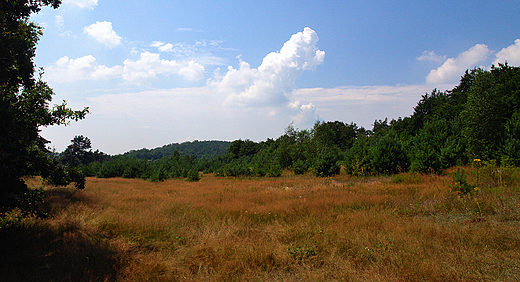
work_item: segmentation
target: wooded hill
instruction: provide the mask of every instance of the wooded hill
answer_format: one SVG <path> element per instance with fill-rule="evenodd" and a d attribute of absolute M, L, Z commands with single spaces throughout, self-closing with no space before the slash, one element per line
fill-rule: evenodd
<path fill-rule="evenodd" d="M 229 146 L 232 143 L 228 141 L 198 141 L 196 140 L 191 142 L 175 143 L 152 149 L 147 149 L 145 148 L 137 150 L 132 150 L 123 154 L 124 157 L 130 157 L 149 160 L 157 160 L 163 158 L 163 157 L 172 155 L 177 150 L 181 156 L 188 155 L 192 155 L 198 158 L 207 157 L 216 157 L 225 155 Z"/>

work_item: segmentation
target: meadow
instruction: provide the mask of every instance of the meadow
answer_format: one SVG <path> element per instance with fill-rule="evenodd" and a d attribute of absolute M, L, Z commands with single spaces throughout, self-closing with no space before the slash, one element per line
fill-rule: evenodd
<path fill-rule="evenodd" d="M 175 178 L 162 182 L 117 178 L 102 179 L 87 178 L 85 190 L 77 190 L 72 187 L 58 188 L 45 185 L 37 178 L 26 179 L 32 188 L 44 188 L 46 194 L 43 209 L 50 215 L 46 219 L 22 218 L 15 211 L 3 218 L 0 233 L 0 271 L 7 281 L 520 281 L 520 190 L 519 171 L 515 169 L 496 168 L 485 170 L 466 167 L 465 176 L 470 189 L 462 193 L 453 168 L 439 174 L 404 173 L 392 176 L 354 177 L 342 174 L 327 178 L 315 177 L 311 174 L 297 175 L 287 172 L 276 178 L 247 178 L 203 176 L 197 183 Z"/>

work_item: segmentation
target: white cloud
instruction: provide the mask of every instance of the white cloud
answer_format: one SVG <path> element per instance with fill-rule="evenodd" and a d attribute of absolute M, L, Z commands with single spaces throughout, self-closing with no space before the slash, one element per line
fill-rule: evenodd
<path fill-rule="evenodd" d="M 442 62 L 446 60 L 446 56 L 442 56 L 435 54 L 435 52 L 430 50 L 428 51 L 424 51 L 421 56 L 417 57 L 417 60 L 422 61 L 429 61 L 438 62 Z"/>
<path fill-rule="evenodd" d="M 202 40 L 204 41 L 199 41 L 192 45 L 180 43 L 166 43 L 159 41 L 153 41 L 149 46 L 156 48 L 160 52 L 166 52 L 177 59 L 179 61 L 193 61 L 203 66 L 216 65 L 224 65 L 224 59 L 213 55 L 211 52 L 215 50 L 220 50 L 222 49 L 219 44 L 223 41 L 215 41 L 217 40 L 210 41 Z"/>
<path fill-rule="evenodd" d="M 65 25 L 64 19 L 62 15 L 57 15 L 55 18 L 55 26 L 59 29 L 63 29 Z"/>
<path fill-rule="evenodd" d="M 183 76 L 185 79 L 194 81 L 202 79 L 204 76 L 204 67 L 200 64 L 193 61 L 185 62 L 178 62 L 174 60 L 167 60 L 161 59 L 159 54 L 147 52 L 143 52 L 140 56 L 139 60 L 133 61 L 128 59 L 123 62 L 124 66 L 123 77 L 124 80 L 134 83 L 142 83 L 157 78 L 157 75 L 164 74 L 175 74 Z"/>
<path fill-rule="evenodd" d="M 112 48 L 119 46 L 121 43 L 121 37 L 117 35 L 115 31 L 112 28 L 112 23 L 104 21 L 100 22 L 96 22 L 96 23 L 84 28 L 84 32 L 86 33 L 100 43 L 109 47 Z"/>
<path fill-rule="evenodd" d="M 377 119 L 383 119 L 386 117 L 395 119 L 411 115 L 416 104 L 426 92 L 431 92 L 433 88 L 429 85 L 423 84 L 421 85 L 397 85 L 393 86 L 389 85 L 373 86 L 356 86 L 332 88 L 314 88 L 298 89 L 294 91 L 293 95 L 294 99 L 301 101 L 301 104 L 307 104 L 312 103 L 315 110 L 314 116 L 322 120 L 329 121 L 340 120 L 346 122 L 353 122 L 370 130 L 373 121 Z"/>
<path fill-rule="evenodd" d="M 173 45 L 170 43 L 168 43 L 158 48 L 160 52 L 169 52 L 173 51 Z"/>
<path fill-rule="evenodd" d="M 125 60 L 122 66 L 118 65 L 111 67 L 98 64 L 93 56 L 89 55 L 76 59 L 71 59 L 66 56 L 61 58 L 53 65 L 46 68 L 49 80 L 59 82 L 67 83 L 85 80 L 105 80 L 109 79 L 120 78 L 131 83 L 139 84 L 147 82 L 158 78 L 158 75 L 165 74 L 179 75 L 188 80 L 195 81 L 204 78 L 204 67 L 195 61 L 181 62 L 161 59 L 159 54 L 145 52 L 140 55 L 140 59 L 135 61 L 129 60 Z"/>
<path fill-rule="evenodd" d="M 121 66 L 109 67 L 102 65 L 98 65 L 95 58 L 90 55 L 75 59 L 71 59 L 66 56 L 63 57 L 58 60 L 55 65 L 51 66 L 46 69 L 49 80 L 58 82 L 69 83 L 84 80 L 98 80 L 114 78 L 121 75 L 123 69 Z"/>
<path fill-rule="evenodd" d="M 153 47 L 157 47 L 160 52 L 173 52 L 174 50 L 174 45 L 170 43 L 164 43 L 159 41 L 155 41 L 149 46 Z"/>
<path fill-rule="evenodd" d="M 297 115 L 291 116 L 292 121 L 296 127 L 303 128 L 310 128 L 320 118 L 315 114 L 316 106 L 312 103 L 307 104 L 303 106 L 300 101 L 296 101 L 288 104 L 289 110 L 296 112 Z"/>
<path fill-rule="evenodd" d="M 63 0 L 63 3 L 66 4 L 70 4 L 75 5 L 80 8 L 86 8 L 93 9 L 98 4 L 98 0 Z"/>
<path fill-rule="evenodd" d="M 107 145 L 102 150 L 109 153 L 121 153 L 130 149 L 151 148 L 174 142 L 184 142 L 188 136 L 194 136 L 200 140 L 235 140 L 239 138 L 261 141 L 267 138 L 277 138 L 282 134 L 285 127 L 290 123 L 291 119 L 287 109 L 279 115 L 269 116 L 270 109 L 227 107 L 220 106 L 224 99 L 224 95 L 217 92 L 213 85 L 201 87 L 179 88 L 142 91 L 131 93 L 105 94 L 87 99 L 92 114 L 84 121 L 75 125 L 76 128 L 84 126 L 91 130 L 77 130 L 83 134 L 88 134 L 89 138 Z M 65 147 L 71 138 L 63 140 Z M 44 129 L 45 133 L 46 138 L 48 129 Z M 56 141 L 57 137 L 50 140 Z"/>
<path fill-rule="evenodd" d="M 178 74 L 182 76 L 186 79 L 188 80 L 195 81 L 202 79 L 204 76 L 204 72 L 205 70 L 203 66 L 199 64 L 194 61 L 189 61 L 187 65 L 184 66 L 179 69 Z"/>
<path fill-rule="evenodd" d="M 502 63 L 508 62 L 509 65 L 518 66 L 520 65 L 520 39 L 516 39 L 514 44 L 504 48 L 496 54 L 496 58 L 493 63 L 494 65 L 498 65 L 498 63 Z"/>
<path fill-rule="evenodd" d="M 226 104 L 243 105 L 251 107 L 258 106 L 277 106 L 289 103 L 291 93 L 295 88 L 294 81 L 304 70 L 313 70 L 318 65 L 322 64 L 324 59 L 325 53 L 316 47 L 318 39 L 316 32 L 306 26 L 303 32 L 299 32 L 291 36 L 290 40 L 285 43 L 279 52 L 274 52 L 267 55 L 258 69 L 251 68 L 249 64 L 243 61 L 239 62 L 239 68 L 228 67 L 228 71 L 221 79 L 215 82 L 222 93 L 229 93 L 225 102 Z"/>
<path fill-rule="evenodd" d="M 456 83 L 465 70 L 475 67 L 478 63 L 486 59 L 490 52 L 487 46 L 483 44 L 477 44 L 466 51 L 458 55 L 457 58 L 450 58 L 445 61 L 443 65 L 436 69 L 430 71 L 426 78 L 426 82 L 430 84 Z"/>

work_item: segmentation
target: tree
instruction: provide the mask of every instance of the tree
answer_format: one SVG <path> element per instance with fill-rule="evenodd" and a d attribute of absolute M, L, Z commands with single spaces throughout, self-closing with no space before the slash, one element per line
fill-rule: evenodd
<path fill-rule="evenodd" d="M 401 144 L 392 132 L 382 137 L 372 149 L 372 167 L 374 172 L 382 174 L 393 174 L 405 171 L 408 169 L 408 157 Z"/>
<path fill-rule="evenodd" d="M 517 111 L 512 117 L 512 118 L 508 120 L 505 126 L 505 142 L 502 154 L 502 158 L 510 164 L 517 166 L 520 166 L 520 111 Z"/>
<path fill-rule="evenodd" d="M 50 6 L 56 9 L 62 2 L 58 0 L 21 0 L 17 1 L 0 1 L 0 8 L 0 179 L 0 208 L 4 211 L 20 205 L 20 197 L 30 192 L 21 178 L 26 175 L 41 175 L 51 180 L 60 180 L 59 184 L 76 180 L 81 186 L 82 180 L 74 173 L 68 174 L 52 156 L 45 145 L 49 142 L 39 135 L 41 126 L 67 124 L 72 120 L 77 121 L 84 118 L 88 112 L 88 108 L 77 111 L 68 108 L 65 102 L 51 108 L 48 103 L 52 100 L 53 90 L 42 80 L 43 70 L 40 70 L 37 79 L 34 78 L 34 65 L 33 61 L 37 42 L 42 33 L 41 28 L 36 24 L 29 21 L 29 16 L 33 13 L 39 12 L 42 6 Z"/>
<path fill-rule="evenodd" d="M 333 149 L 322 147 L 316 156 L 313 162 L 312 166 L 312 170 L 315 176 L 322 177 L 328 177 L 340 174 L 341 166 L 339 165 L 340 155 L 339 149 Z"/>
<path fill-rule="evenodd" d="M 232 159 L 237 159 L 243 157 L 251 157 L 257 153 L 259 148 L 258 149 L 258 144 L 250 140 L 246 140 L 244 141 L 240 139 L 232 142 L 230 146 L 228 148 L 226 155 L 227 156 Z"/>
<path fill-rule="evenodd" d="M 498 160 L 501 154 L 500 150 L 504 144 L 506 131 L 506 124 L 516 112 L 520 110 L 520 68 L 499 64 L 498 67 L 493 66 L 490 71 L 478 70 L 467 95 L 467 101 L 464 109 L 461 113 L 461 117 L 464 125 L 463 131 L 468 147 L 468 152 L 471 158 L 493 159 Z"/>
<path fill-rule="evenodd" d="M 383 136 L 390 126 L 388 124 L 388 118 L 385 118 L 385 120 L 375 120 L 373 124 L 373 128 L 371 134 L 375 136 Z"/>
<path fill-rule="evenodd" d="M 316 141 L 320 144 L 328 147 L 335 146 L 343 151 L 351 147 L 353 142 L 357 138 L 358 134 L 358 128 L 356 124 L 352 123 L 348 125 L 340 121 L 336 121 L 332 122 L 317 122 L 314 126 L 314 137 Z"/>
<path fill-rule="evenodd" d="M 69 145 L 61 155 L 60 158 L 62 163 L 75 167 L 79 165 L 86 165 L 94 160 L 94 154 L 91 150 L 91 142 L 89 138 L 79 135 L 81 136 L 76 136 L 71 140 L 72 144 Z"/>

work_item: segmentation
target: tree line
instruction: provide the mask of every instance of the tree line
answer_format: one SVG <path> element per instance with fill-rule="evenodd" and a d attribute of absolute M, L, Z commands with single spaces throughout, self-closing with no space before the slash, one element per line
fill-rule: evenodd
<path fill-rule="evenodd" d="M 413 114 L 406 118 L 375 120 L 372 129 L 368 130 L 353 123 L 348 124 L 340 121 L 317 121 L 312 128 L 299 130 L 289 125 L 281 137 L 260 142 L 239 139 L 232 142 L 216 143 L 221 153 L 212 155 L 203 153 L 204 149 L 215 153 L 211 143 L 198 142 L 206 145 L 197 149 L 204 157 L 187 154 L 181 156 L 178 150 L 159 159 L 147 158 L 132 154 L 103 158 L 84 165 L 81 169 L 87 176 L 140 178 L 159 181 L 169 178 L 186 178 L 191 173 L 191 180 L 198 180 L 198 172 L 213 173 L 217 176 L 276 177 L 281 175 L 284 170 L 291 170 L 296 174 L 311 173 L 320 177 L 338 175 L 342 169 L 353 176 L 386 175 L 409 171 L 425 173 L 441 171 L 450 167 L 468 164 L 475 159 L 492 160 L 501 165 L 520 166 L 520 68 L 510 66 L 506 63 L 485 70 L 478 68 L 466 71 L 457 86 L 450 90 L 442 91 L 435 89 L 423 96 L 414 108 Z M 197 143 L 187 143 L 193 147 Z M 223 155 L 223 147 L 228 147 Z M 63 165 L 72 165 L 68 161 Z"/>

